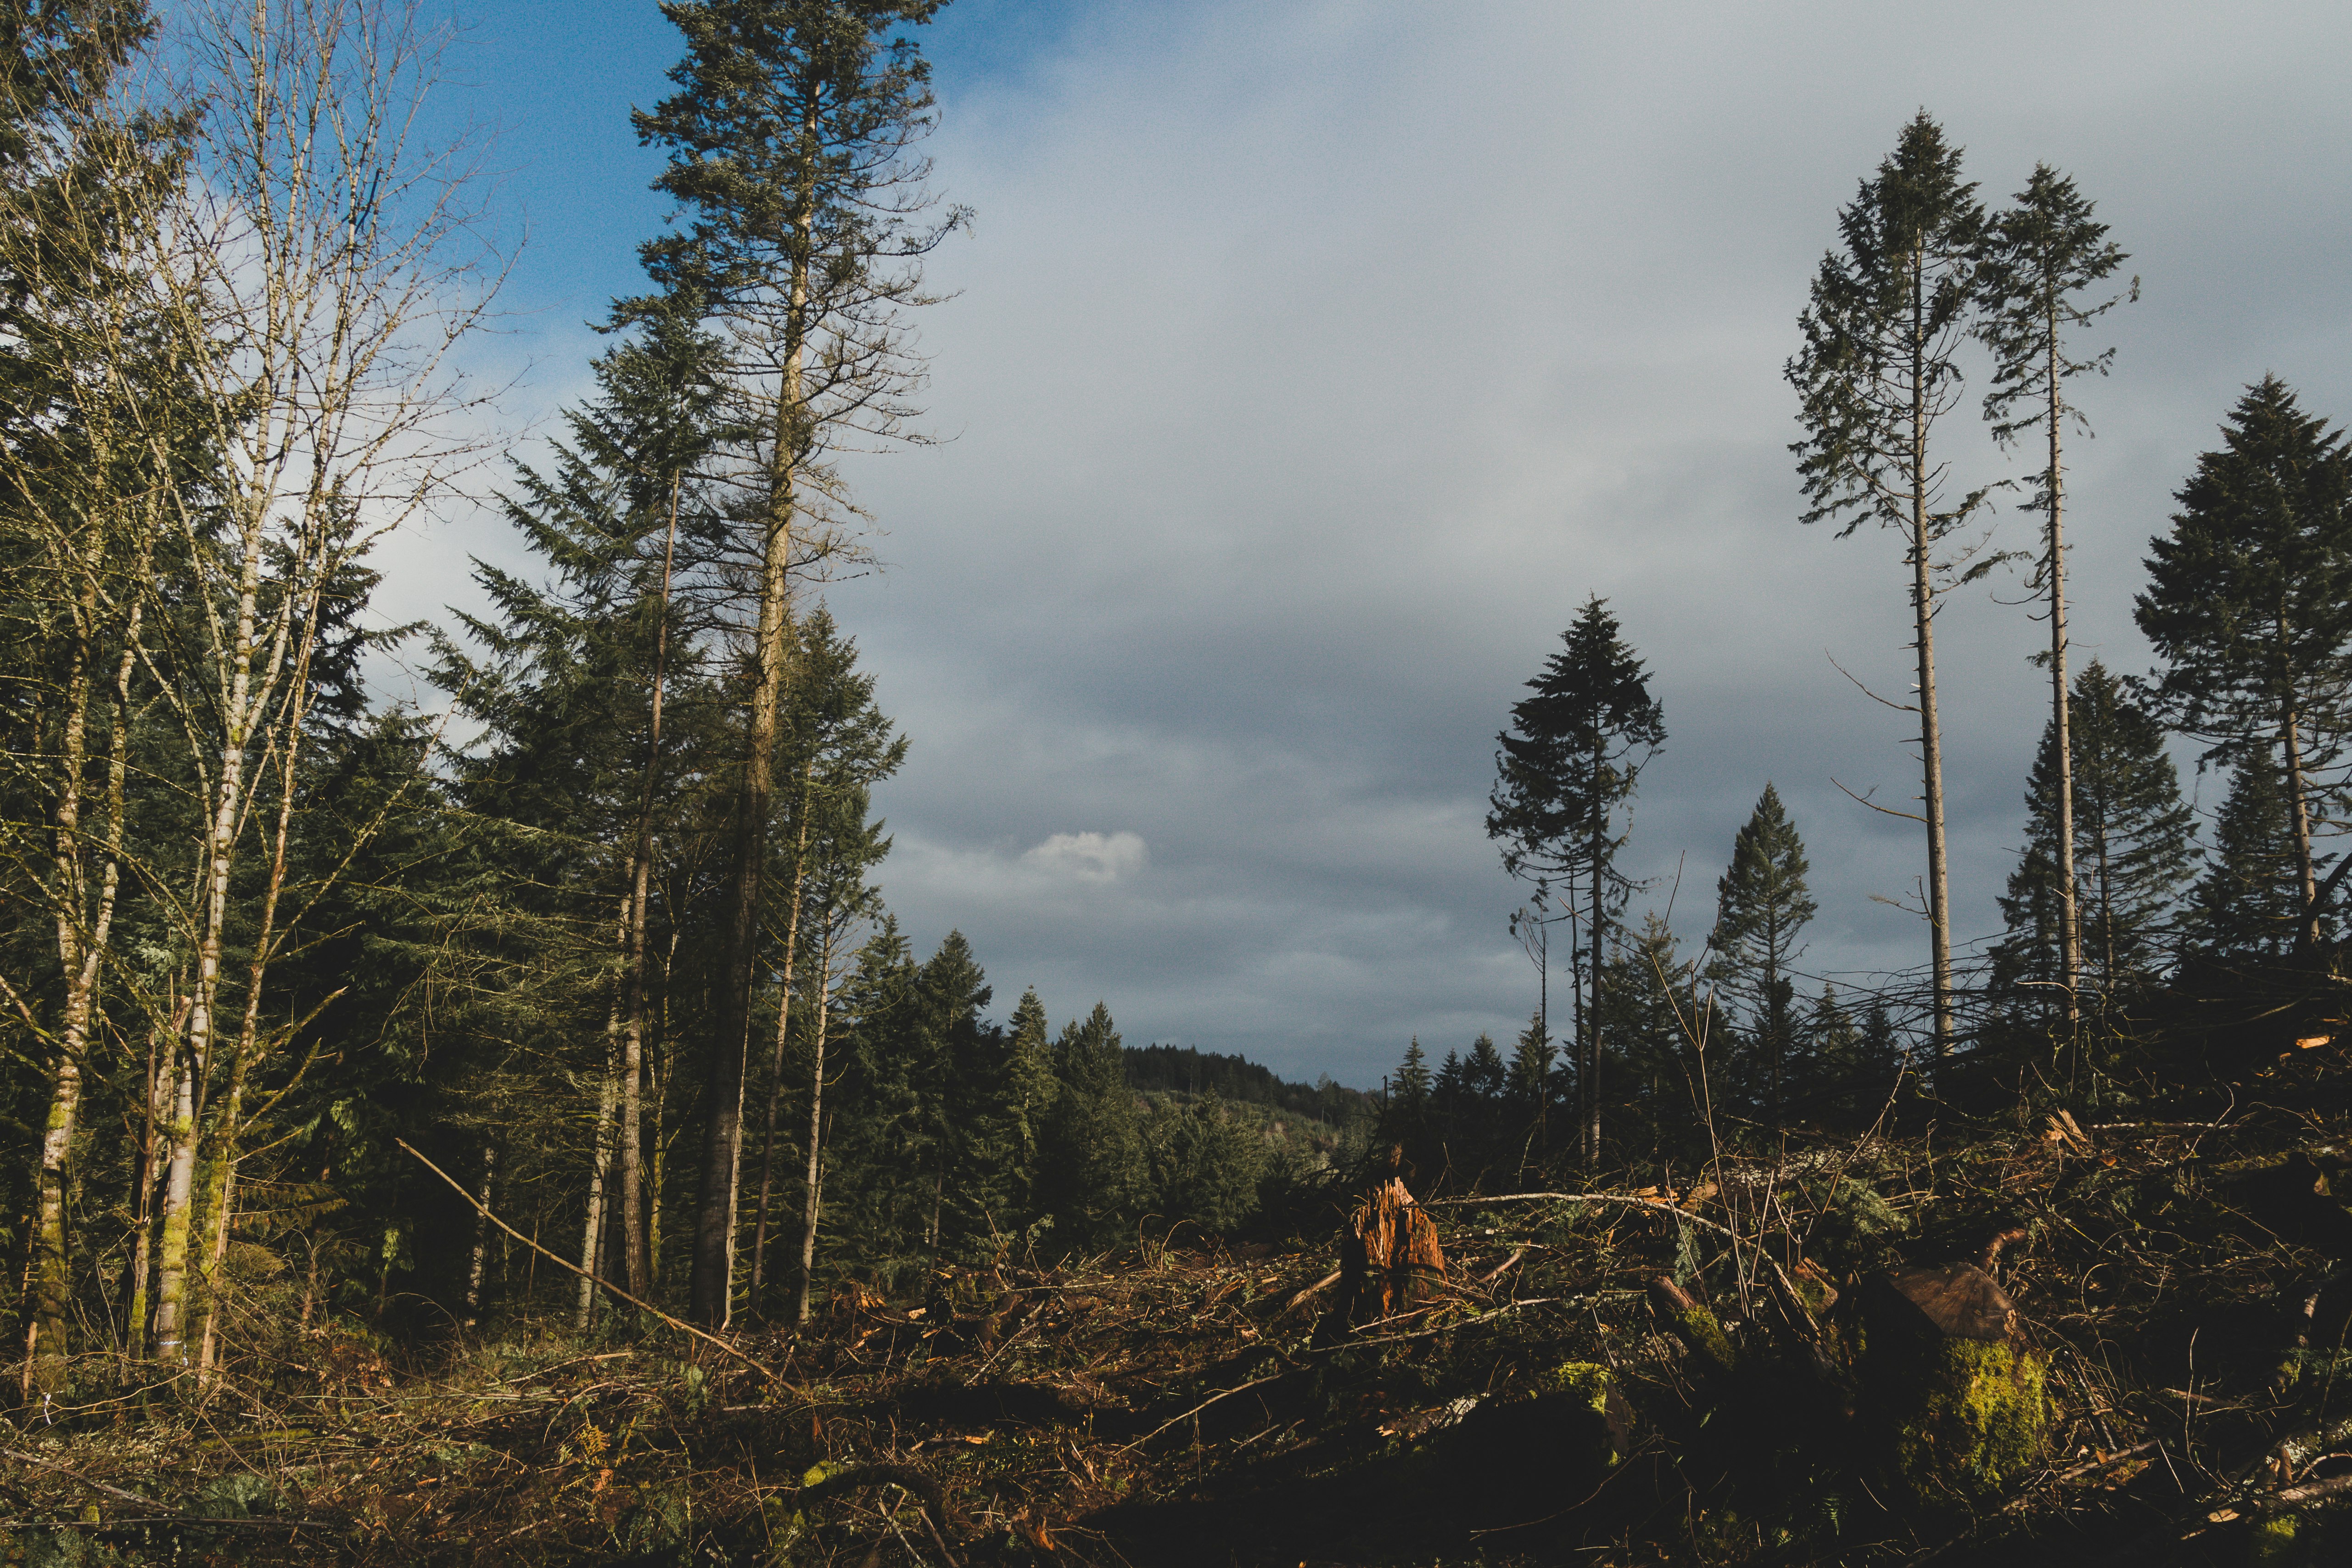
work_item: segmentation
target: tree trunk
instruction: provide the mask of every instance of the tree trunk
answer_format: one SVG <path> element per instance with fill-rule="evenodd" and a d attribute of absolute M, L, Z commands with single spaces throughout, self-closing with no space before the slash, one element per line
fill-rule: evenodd
<path fill-rule="evenodd" d="M 2300 712 L 2291 698 L 2282 710 L 2281 742 L 2295 845 L 2299 895 L 2304 914 L 2296 933 L 2296 946 L 2305 952 L 2315 950 L 2320 941 L 2309 800 L 2302 772 Z"/>
<path fill-rule="evenodd" d="M 764 1264 L 773 1172 L 773 1160 L 797 948 L 797 939 L 805 879 L 805 861 L 814 760 L 813 754 L 804 766 L 792 889 L 784 944 L 784 962 L 779 994 L 779 1016 L 772 1055 L 769 1096 L 765 1117 L 751 1269 L 751 1299 L 755 1311 L 759 1310 L 764 1283 Z"/>
<path fill-rule="evenodd" d="M 1606 767 L 1603 748 L 1595 745 L 1592 779 L 1593 801 L 1591 836 L 1591 921 L 1589 933 L 1591 1004 L 1587 1011 L 1589 1023 L 1585 1070 L 1586 1090 L 1582 1134 L 1584 1164 L 1589 1172 L 1599 1168 L 1601 1129 L 1600 1069 L 1602 1051 L 1601 991 L 1604 959 L 1606 845 L 1605 816 L 1602 794 Z"/>
<path fill-rule="evenodd" d="M 1912 429 L 1909 467 L 1915 617 L 1923 768 L 1923 805 L 1929 847 L 1926 900 L 1930 925 L 1935 1052 L 1940 1059 L 1951 1050 L 1955 1031 L 1944 804 L 1932 627 L 1934 610 L 1927 447 L 1927 338 L 1924 259 L 1915 253 L 1912 270 L 1913 317 L 1911 384 Z"/>
<path fill-rule="evenodd" d="M 593 1320 L 596 1293 L 595 1277 L 601 1277 L 607 1202 L 606 1190 L 614 1145 L 614 1128 L 619 1100 L 617 1049 L 619 998 L 614 997 L 607 1026 L 607 1067 L 601 1084 L 582 1247 L 582 1270 L 575 1310 L 575 1331 L 585 1332 Z"/>
<path fill-rule="evenodd" d="M 815 1244 L 821 1217 L 823 1094 L 830 989 L 833 930 L 828 912 L 820 943 L 819 992 L 813 1047 L 803 1237 L 794 1322 L 805 1323 L 809 1318 Z"/>
<path fill-rule="evenodd" d="M 488 1213 L 493 1198 L 493 1184 L 498 1156 L 498 1147 L 495 1140 L 488 1140 L 484 1144 L 482 1170 L 464 1306 L 463 1325 L 469 1330 L 476 1325 L 482 1297 L 488 1235 Z"/>
<path fill-rule="evenodd" d="M 674 475 L 658 605 L 659 619 L 649 710 L 648 748 L 633 858 L 635 863 L 625 941 L 629 998 L 620 1066 L 618 1205 L 624 1288 L 640 1298 L 649 1298 L 653 1281 L 646 1246 L 642 1196 L 642 1077 L 646 1023 L 646 941 L 651 867 L 655 852 L 654 813 L 663 754 L 662 732 L 669 605 L 683 474 Z"/>
<path fill-rule="evenodd" d="M 744 772 L 737 793 L 733 862 L 726 899 L 728 962 L 706 1111 L 702 1177 L 690 1277 L 690 1315 L 707 1327 L 724 1327 L 730 1314 L 742 1135 L 742 1103 L 761 931 L 759 915 L 766 857 L 772 772 L 789 634 L 788 574 L 796 519 L 795 482 L 807 434 L 801 377 L 809 290 L 807 219 L 803 219 L 803 241 L 793 264 L 784 376 L 775 416 L 766 510 Z"/>
<path fill-rule="evenodd" d="M 2048 299 L 2044 323 L 2048 390 L 2048 573 L 2051 600 L 2053 720 L 2058 763 L 2058 900 L 2061 975 L 2070 1037 L 2080 1022 L 2078 990 L 2082 966 L 2080 919 L 2074 838 L 2074 809 L 2063 569 L 2061 422 L 2063 415 L 2058 340 L 2057 298 L 2054 289 Z"/>

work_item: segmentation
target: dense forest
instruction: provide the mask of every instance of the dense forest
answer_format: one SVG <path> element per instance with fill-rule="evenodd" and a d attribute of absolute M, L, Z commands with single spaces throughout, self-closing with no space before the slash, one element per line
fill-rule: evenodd
<path fill-rule="evenodd" d="M 920 31 L 942 0 L 674 0 L 673 93 L 635 118 L 677 218 L 642 243 L 643 290 L 612 302 L 590 395 L 531 464 L 481 431 L 484 395 L 464 372 L 501 276 L 457 152 L 417 140 L 439 35 L 375 0 L 181 7 L 168 30 L 137 0 L 8 0 L 0 9 L 0 1102 L 14 1416 L 5 1530 L 25 1561 L 498 1561 L 1331 1560 L 1891 1561 L 1956 1548 L 2007 1553 L 2028 1487 L 2147 1475 L 2169 1378 L 2231 1459 L 2327 1426 L 2348 1217 L 2326 1192 L 2336 1132 L 2352 622 L 2352 465 L 2343 435 L 2275 376 L 2255 378 L 2182 475 L 2134 601 L 2156 668 L 2075 661 L 2067 637 L 2066 455 L 2128 258 L 2070 178 L 2046 164 L 1990 203 L 1924 111 L 1838 214 L 1787 361 L 1807 522 L 1896 534 L 1913 621 L 1920 795 L 1921 857 L 1918 971 L 1834 984 L 1808 967 L 1807 846 L 1771 781 L 1729 846 L 1706 923 L 1678 935 L 1622 866 L 1643 768 L 1667 743 L 1669 700 L 1595 591 L 1500 724 L 1488 817 L 1541 1002 L 1516 1038 L 1411 1043 L 1379 1089 L 1292 1083 L 1238 1056 L 1124 1039 L 1100 1001 L 1000 995 L 962 933 L 918 951 L 883 898 L 891 836 L 874 802 L 910 749 L 825 595 L 875 563 L 845 454 L 921 440 L 923 262 L 971 216 L 934 198 L 922 144 L 936 118 Z M 1994 940 L 1954 938 L 1934 635 L 1939 612 L 2004 561 L 2029 579 L 2050 700 Z M 473 565 L 488 612 L 374 630 L 375 546 L 488 474 L 530 568 Z M 1958 1400 L 1900 1415 L 1873 1307 L 1913 1263 L 1995 1314 Z M 2228 1464 L 2187 1433 L 2167 1499 L 2103 1492 L 2095 1528 L 2210 1515 L 2227 1549 L 2320 1550 L 2284 1504 L 2214 1501 Z M 2097 1313 L 2196 1279 L 2231 1349 L 2130 1371 Z M 2089 1213 L 2134 1236 L 2159 1211 L 2193 1243 L 2116 1242 L 2108 1303 L 2015 1327 Z M 1246 1512 L 1255 1546 L 1214 1533 L 1218 1476 L 1274 1464 L 1319 1536 Z M 2235 1206 L 2190 1193 L 2211 1132 L 2262 1194 Z M 977 1480 L 952 1467 L 993 1421 L 1046 1433 Z M 1884 1495 L 1842 1489 L 1877 1421 L 1902 1457 Z M 1536 1519 L 1553 1535 L 1481 1542 L 1454 1504 Z M 394 657 L 425 672 L 431 701 L 391 701 L 369 679 Z M 1966 443 L 2018 471 L 1962 494 L 1946 478 Z M 2200 814 L 2179 776 L 2189 757 L 2229 780 L 2220 809 Z M 1991 552 L 1982 531 L 2014 508 L 2031 543 Z M 482 1413 L 537 1400 L 538 1438 Z M 2336 1495 L 2315 1458 L 2273 1478 Z M 1150 1446 L 1189 1420 L 1189 1461 Z"/>

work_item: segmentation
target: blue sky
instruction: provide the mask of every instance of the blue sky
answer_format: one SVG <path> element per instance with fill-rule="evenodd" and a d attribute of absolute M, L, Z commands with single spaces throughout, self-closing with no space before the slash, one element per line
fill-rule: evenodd
<path fill-rule="evenodd" d="M 2043 159 L 2076 174 L 2145 280 L 2143 301 L 2110 317 L 2116 371 L 2083 395 L 2101 436 L 2074 449 L 2077 657 L 2146 667 L 2128 612 L 2147 541 L 2242 385 L 2275 370 L 2330 417 L 2352 417 L 2352 98 L 2340 88 L 2352 11 L 2332 5 L 1210 4 L 1055 5 L 958 0 L 922 36 L 938 66 L 937 187 L 979 215 L 930 268 L 953 300 L 922 313 L 936 446 L 853 468 L 890 570 L 831 594 L 914 744 L 908 770 L 878 797 L 898 837 L 885 890 L 919 945 L 962 927 L 1008 1006 L 1032 983 L 1058 1020 L 1106 998 L 1128 1037 L 1245 1052 L 1290 1075 L 1374 1082 L 1415 1034 L 1436 1054 L 1525 1021 L 1536 983 L 1504 927 L 1517 899 L 1481 829 L 1495 731 L 1587 593 L 1607 595 L 1653 668 L 1671 741 L 1645 778 L 1628 857 L 1686 940 L 1703 936 L 1730 837 L 1769 778 L 1811 844 L 1820 913 L 1807 964 L 1853 982 L 1924 953 L 1924 928 L 1895 909 L 1923 861 L 1915 829 L 1853 807 L 1832 780 L 1895 799 L 1916 789 L 1900 721 L 1853 690 L 1829 660 L 1892 692 L 1907 685 L 1903 577 L 1894 539 L 1801 529 L 1782 361 L 1835 213 L 1921 105 L 1938 115 L 1994 200 Z M 442 114 L 495 128 L 501 219 L 528 231 L 484 366 L 512 374 L 516 452 L 583 383 L 590 319 L 635 281 L 634 249 L 663 216 L 625 113 L 661 96 L 677 44 L 652 5 L 468 4 Z M 1958 931 L 1990 934 L 2047 690 L 2024 660 L 2042 637 L 2010 583 L 1954 596 L 1940 621 Z M 513 557 L 496 523 L 464 514 L 389 552 L 388 616 L 467 600 L 463 555 Z M 2014 473 L 1971 414 L 1950 421 L 1947 450 L 1969 475 Z M 2010 515 L 1998 542 L 2030 545 L 2031 522 Z"/>

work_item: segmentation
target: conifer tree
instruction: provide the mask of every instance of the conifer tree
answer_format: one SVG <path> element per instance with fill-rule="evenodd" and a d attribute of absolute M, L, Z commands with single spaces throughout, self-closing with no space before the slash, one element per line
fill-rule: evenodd
<path fill-rule="evenodd" d="M 1507 1095 L 1516 1121 L 1525 1128 L 1532 1152 L 1539 1157 L 1545 1151 L 1549 1110 L 1555 1094 L 1554 1073 L 1556 1048 L 1546 1031 L 1542 1012 L 1538 1010 L 1517 1038 L 1509 1065 Z"/>
<path fill-rule="evenodd" d="M 1776 1117 L 1787 1091 L 1787 1079 L 1800 1043 L 1792 966 L 1803 950 L 1800 934 L 1818 910 L 1807 887 L 1809 866 L 1801 841 L 1773 785 L 1768 783 L 1748 821 L 1736 835 L 1731 863 L 1718 882 L 1718 911 L 1709 945 L 1716 955 L 1707 971 L 1723 994 L 1740 1007 L 1746 1060 L 1736 1072 L 1750 1102 Z"/>
<path fill-rule="evenodd" d="M 1465 1093 L 1479 1109 L 1482 1115 L 1489 1112 L 1505 1092 L 1507 1068 L 1492 1037 L 1482 1032 L 1474 1042 L 1464 1066 L 1462 1077 Z"/>
<path fill-rule="evenodd" d="M 1068 1246 L 1099 1245 L 1113 1239 L 1139 1209 L 1148 1178 L 1135 1097 L 1128 1086 L 1122 1045 L 1106 1005 L 1098 1001 L 1087 1020 L 1066 1025 L 1053 1047 L 1056 1088 L 1045 1150 L 1049 1203 L 1057 1236 Z"/>
<path fill-rule="evenodd" d="M 2180 490 L 2170 533 L 2151 540 L 2150 586 L 2135 600 L 2137 621 L 2165 663 L 2154 692 L 2158 712 L 2172 727 L 2208 743 L 2207 759 L 2274 768 L 2287 816 L 2303 906 L 2295 940 L 2305 948 L 2318 942 L 2317 886 L 2313 845 L 2315 803 L 2340 761 L 2346 721 L 2344 661 L 2352 648 L 2352 468 L 2343 433 L 2303 411 L 2291 389 L 2268 374 L 2242 395 L 2223 429 L 2223 449 L 2204 454 Z"/>
<path fill-rule="evenodd" d="M 1254 1128 L 1240 1121 L 1213 1090 L 1186 1105 L 1168 1107 L 1155 1114 L 1148 1132 L 1153 1187 L 1160 1219 L 1167 1224 L 1190 1223 L 1213 1235 L 1225 1234 L 1246 1220 L 1257 1209 L 1259 1180 L 1266 1163 L 1265 1143 Z"/>
<path fill-rule="evenodd" d="M 929 21 L 941 0 L 671 0 L 663 12 L 686 36 L 688 55 L 669 74 L 679 90 L 635 120 L 640 140 L 670 153 L 656 188 L 684 203 L 690 221 L 642 250 L 659 300 L 695 299 L 728 346 L 722 378 L 740 437 L 730 451 L 743 497 L 730 565 L 748 601 L 745 742 L 727 893 L 729 961 L 709 1082 L 690 1305 L 698 1321 L 723 1324 L 729 1310 L 746 1064 L 760 947 L 774 758 L 788 664 L 791 575 L 845 548 L 840 479 L 831 457 L 849 439 L 904 437 L 922 370 L 903 326 L 905 310 L 924 301 L 919 259 L 963 220 L 961 210 L 928 222 L 927 165 L 910 151 L 933 123 L 928 65 L 903 29 Z"/>
<path fill-rule="evenodd" d="M 2277 772 L 2265 758 L 2252 757 L 2238 764 L 2214 825 L 2213 844 L 2208 868 L 2190 895 L 2189 927 L 2199 946 L 2224 962 L 2276 959 L 2296 946 L 2303 882 L 2290 810 Z"/>
<path fill-rule="evenodd" d="M 1679 941 L 1663 916 L 1650 910 L 1639 931 L 1617 942 L 1607 969 L 1602 1002 L 1620 1054 L 1610 1073 L 1611 1098 L 1627 1106 L 1628 1125 L 1621 1142 L 1646 1140 L 1651 1154 L 1667 1156 L 1685 1152 L 1687 1136 L 1706 1109 L 1707 1089 L 1698 1079 L 1699 1057 L 1688 1034 L 1694 1026 L 1707 1031 L 1710 1053 L 1723 1039 L 1719 1022 L 1696 1016 L 1706 1003 L 1691 994 L 1695 963 L 1682 956 Z"/>
<path fill-rule="evenodd" d="M 1800 395 L 1804 437 L 1792 445 L 1809 507 L 1803 521 L 1839 521 L 1842 538 L 1872 520 L 1899 531 L 1911 577 L 1923 789 L 1921 819 L 1927 841 L 1925 910 L 1930 927 L 1934 1038 L 1939 1057 L 1953 1043 L 1954 997 L 1941 740 L 1933 636 L 1939 574 L 1938 544 L 1983 504 L 1982 489 L 1951 497 L 1944 489 L 1946 468 L 1931 455 L 1935 424 L 1958 405 L 1960 378 L 1957 352 L 1969 326 L 1984 217 L 1973 186 L 1959 178 L 1960 154 L 1924 110 L 1903 129 L 1896 148 L 1839 216 L 1843 248 L 1824 255 L 1799 323 L 1805 343 L 1785 370 Z"/>
<path fill-rule="evenodd" d="M 2149 541 L 2149 584 L 2132 609 L 2164 665 L 2154 690 L 2157 710 L 2172 727 L 2210 745 L 2205 757 L 2275 768 L 2295 848 L 2295 871 L 2305 909 L 2295 941 L 2305 948 L 2320 940 L 2311 820 L 2344 752 L 2346 655 L 2352 650 L 2352 462 L 2342 434 L 2305 411 L 2278 376 L 2264 376 L 2240 398 L 2222 429 L 2222 451 L 2207 451 L 2177 494 L 2172 532 Z"/>
<path fill-rule="evenodd" d="M 2065 395 L 2065 382 L 2090 370 L 2106 374 L 2113 349 L 2077 360 L 2069 353 L 2065 337 L 2122 301 L 2122 293 L 2088 304 L 2077 296 L 2112 275 L 2126 258 L 2068 176 L 2038 163 L 2015 205 L 1990 225 L 1979 283 L 1984 310 L 1978 330 L 1998 362 L 1983 410 L 2004 447 L 2038 426 L 2046 441 L 2046 461 L 2026 508 L 2045 517 L 2043 550 L 2037 574 L 2049 605 L 2052 700 L 2056 766 L 2053 902 L 2057 926 L 2058 977 L 2069 1021 L 2077 1016 L 2076 986 L 2082 963 L 2074 827 L 2064 571 L 2063 435 L 2070 418 L 2087 436 L 2088 423 Z M 2137 278 L 2128 297 L 2137 298 Z"/>
<path fill-rule="evenodd" d="M 2104 999 L 2148 982 L 2162 960 L 2173 906 L 2192 868 L 2194 831 L 2192 809 L 2182 800 L 2163 731 L 2100 661 L 2093 660 L 2075 683 L 2072 704 L 2072 768 L 2066 768 L 2058 719 L 2046 725 L 2027 790 L 2028 844 L 2000 905 L 2012 935 L 1992 952 L 1996 990 L 2033 980 L 2053 986 L 2066 985 L 2064 871 L 2058 853 L 2063 823 L 2072 822 L 2081 945 L 2076 982 Z"/>
<path fill-rule="evenodd" d="M 1616 853 L 1625 839 L 1615 815 L 1633 793 L 1642 763 L 1665 741 L 1662 708 L 1647 690 L 1647 673 L 1598 595 L 1590 598 L 1539 675 L 1526 683 L 1536 694 L 1513 705 L 1511 729 L 1498 735 L 1497 782 L 1491 794 L 1486 833 L 1502 843 L 1505 869 L 1545 888 L 1556 880 L 1581 892 L 1584 917 L 1576 957 L 1590 994 L 1581 1013 L 1576 1078 L 1583 1152 L 1588 1165 L 1599 1161 L 1603 1047 L 1600 995 L 1610 921 L 1623 906 L 1633 884 L 1615 868 Z"/>

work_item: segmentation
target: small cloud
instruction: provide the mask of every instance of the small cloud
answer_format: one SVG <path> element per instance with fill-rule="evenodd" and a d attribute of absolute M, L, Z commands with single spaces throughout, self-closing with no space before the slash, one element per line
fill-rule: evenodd
<path fill-rule="evenodd" d="M 1055 834 L 1024 853 L 1023 862 L 1055 875 L 1095 882 L 1109 882 L 1139 871 L 1149 862 L 1146 842 L 1135 833 L 1123 831 L 1107 835 L 1096 832 Z"/>

